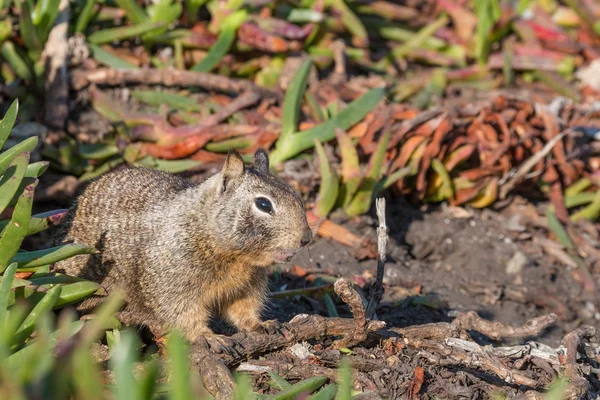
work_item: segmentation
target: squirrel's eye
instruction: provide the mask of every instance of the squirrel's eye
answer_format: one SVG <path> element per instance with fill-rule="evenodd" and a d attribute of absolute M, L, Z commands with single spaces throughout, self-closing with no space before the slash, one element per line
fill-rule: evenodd
<path fill-rule="evenodd" d="M 272 215 L 273 213 L 273 206 L 270 200 L 264 197 L 260 197 L 256 198 L 255 203 L 256 207 L 261 211 Z"/>

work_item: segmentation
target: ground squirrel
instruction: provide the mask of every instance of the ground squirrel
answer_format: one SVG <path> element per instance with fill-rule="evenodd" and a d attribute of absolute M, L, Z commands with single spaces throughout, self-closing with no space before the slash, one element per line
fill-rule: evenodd
<path fill-rule="evenodd" d="M 246 166 L 236 151 L 229 154 L 221 171 L 199 184 L 194 184 L 181 177 L 154 170 L 130 167 L 106 174 L 90 184 L 76 200 L 64 222 L 64 228 L 57 238 L 60 243 L 75 242 L 97 247 L 99 254 L 77 256 L 55 264 L 55 270 L 99 282 L 110 292 L 111 288 L 119 287 L 125 294 L 126 305 L 120 317 L 129 324 L 143 325 L 164 332 L 177 327 L 191 342 L 213 332 L 207 327 L 210 317 L 220 315 L 241 331 L 250 331 L 262 327 L 260 316 L 265 300 L 268 280 L 268 266 L 291 258 L 296 251 L 310 242 L 312 237 L 301 198 L 297 192 L 269 172 L 269 160 L 265 151 L 260 149 L 255 152 L 252 166 Z M 103 299 L 93 296 L 78 307 L 83 311 L 89 310 Z"/>

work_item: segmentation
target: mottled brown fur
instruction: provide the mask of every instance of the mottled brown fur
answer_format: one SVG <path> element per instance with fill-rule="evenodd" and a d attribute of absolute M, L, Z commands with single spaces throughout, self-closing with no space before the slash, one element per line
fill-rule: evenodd
<path fill-rule="evenodd" d="M 242 331 L 254 330 L 261 325 L 260 314 L 264 304 L 267 287 L 267 266 L 292 254 L 312 239 L 300 197 L 293 189 L 269 173 L 268 157 L 264 151 L 260 150 L 255 153 L 253 167 L 246 167 L 238 153 L 230 153 L 221 171 L 197 185 L 171 174 L 142 168 L 127 168 L 104 175 L 90 184 L 78 198 L 65 222 L 59 242 L 72 242 L 95 246 L 100 252 L 94 255 L 82 255 L 57 263 L 54 269 L 99 282 L 109 292 L 116 287 L 121 288 L 126 297 L 126 306 L 121 316 L 126 323 L 145 325 L 163 333 L 173 328 L 179 328 L 191 342 L 210 332 L 207 323 L 212 316 L 223 316 Z M 271 199 L 274 209 L 274 214 L 264 213 L 254 203 L 259 196 Z M 79 310 L 90 311 L 103 298 L 93 297 L 82 303 Z"/>

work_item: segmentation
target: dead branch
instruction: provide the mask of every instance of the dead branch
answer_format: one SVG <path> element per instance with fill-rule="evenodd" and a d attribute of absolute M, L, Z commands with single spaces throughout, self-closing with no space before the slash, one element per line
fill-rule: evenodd
<path fill-rule="evenodd" d="M 245 359 L 292 345 L 297 342 L 328 337 L 343 336 L 355 329 L 355 322 L 348 318 L 328 318 L 316 315 L 299 314 L 289 322 L 282 325 L 282 331 L 278 334 L 265 334 L 257 332 L 251 332 L 247 333 L 241 332 L 230 337 L 232 345 L 227 347 L 218 356 L 229 367 L 235 366 Z M 368 321 L 365 328 L 368 333 L 375 332 L 385 327 L 385 321 Z"/>
<path fill-rule="evenodd" d="M 432 362 L 442 366 L 454 366 L 458 365 L 469 368 L 478 369 L 497 376 L 510 385 L 524 385 L 533 388 L 539 387 L 539 383 L 535 380 L 518 371 L 508 368 L 489 348 L 483 348 L 476 343 L 460 339 L 452 338 L 445 340 L 441 343 L 429 340 L 404 338 L 399 340 L 404 344 L 420 351 L 420 355 Z"/>
<path fill-rule="evenodd" d="M 452 324 L 465 331 L 472 330 L 479 332 L 487 336 L 493 340 L 499 340 L 507 338 L 534 336 L 538 336 L 543 330 L 552 325 L 557 321 L 557 316 L 553 313 L 528 320 L 524 325 L 515 327 L 499 322 L 493 322 L 483 319 L 475 311 L 471 311 L 466 313 L 458 312 L 456 317 Z"/>
<path fill-rule="evenodd" d="M 353 289 L 351 284 L 346 278 L 339 278 L 334 285 L 334 289 L 336 293 L 349 307 L 354 319 L 355 325 L 354 329 L 346 334 L 343 339 L 338 340 L 334 343 L 334 347 L 338 348 L 343 347 L 352 347 L 365 340 L 366 340 L 368 332 L 367 327 L 366 311 L 360 295 Z"/>
<path fill-rule="evenodd" d="M 331 46 L 331 50 L 333 51 L 334 65 L 334 70 L 329 79 L 331 84 L 336 85 L 347 81 L 346 63 L 345 54 L 345 46 L 344 42 L 340 40 L 336 40 Z"/>
<path fill-rule="evenodd" d="M 203 345 L 195 345 L 194 349 L 191 353 L 191 361 L 199 371 L 204 388 L 217 400 L 229 400 L 234 398 L 235 382 L 231 372 L 219 357 L 208 348 Z"/>
<path fill-rule="evenodd" d="M 546 143 L 542 149 L 534 154 L 524 162 L 521 165 L 514 173 L 512 177 L 501 186 L 499 192 L 499 199 L 504 200 L 508 194 L 521 179 L 531 171 L 538 162 L 551 152 L 554 146 L 567 135 L 573 133 L 573 131 L 569 129 L 554 137 Z"/>
<path fill-rule="evenodd" d="M 578 348 L 582 340 L 592 338 L 596 336 L 596 329 L 591 326 L 583 326 L 566 335 L 563 340 L 563 345 L 566 349 L 566 354 L 564 360 L 564 374 L 569 378 L 569 383 L 565 395 L 565 399 L 571 399 L 573 400 L 581 398 L 581 396 L 588 392 L 590 385 L 589 381 L 580 374 L 577 364 L 577 360 Z"/>
<path fill-rule="evenodd" d="M 379 221 L 379 226 L 377 230 L 378 242 L 377 274 L 375 283 L 372 289 L 371 297 L 369 300 L 367 307 L 367 318 L 374 319 L 376 312 L 376 310 L 383 296 L 383 284 L 384 270 L 386 259 L 386 254 L 388 237 L 385 212 L 385 207 L 386 203 L 384 198 L 378 198 L 376 201 L 376 210 Z"/>
<path fill-rule="evenodd" d="M 75 70 L 71 72 L 71 86 L 77 91 L 93 83 L 113 86 L 125 84 L 156 84 L 166 86 L 198 87 L 208 90 L 215 90 L 224 92 L 243 93 L 248 91 L 257 93 L 265 97 L 279 97 L 279 95 L 267 89 L 256 86 L 251 81 L 240 79 L 229 78 L 222 75 L 181 70 L 172 68 L 160 69 L 152 69 L 148 68 L 132 70 L 126 69 L 99 68 L 91 71 L 83 70 Z"/>
<path fill-rule="evenodd" d="M 44 123 L 54 129 L 62 131 L 65 127 L 65 122 L 68 116 L 68 80 L 67 69 L 68 47 L 68 27 L 70 15 L 69 0 L 61 0 L 59 6 L 59 12 L 54 25 L 50 32 L 44 48 L 42 58 L 45 64 L 44 103 Z"/>
<path fill-rule="evenodd" d="M 469 339 L 471 337 L 459 327 L 455 325 L 447 323 L 430 323 L 421 325 L 405 327 L 406 328 L 389 328 L 388 330 L 397 334 L 403 337 L 408 337 L 418 339 L 422 339 L 441 340 L 452 337 L 465 339 Z"/>
<path fill-rule="evenodd" d="M 199 125 L 208 127 L 209 126 L 213 126 L 223 121 L 235 113 L 258 102 L 261 98 L 261 94 L 252 90 L 245 92 L 224 107 L 218 110 L 216 113 L 201 121 Z"/>
<path fill-rule="evenodd" d="M 253 361 L 243 363 L 235 370 L 238 372 L 244 372 L 256 375 L 260 375 L 272 371 L 280 375 L 286 379 L 300 380 L 315 376 L 327 376 L 332 382 L 337 380 L 338 376 L 338 372 L 336 368 L 328 368 L 323 366 L 307 363 L 297 364 L 274 360 L 251 360 Z M 353 368 L 353 374 L 354 382 L 357 382 L 362 389 L 368 389 L 373 390 L 377 388 L 373 381 L 365 373 Z"/>

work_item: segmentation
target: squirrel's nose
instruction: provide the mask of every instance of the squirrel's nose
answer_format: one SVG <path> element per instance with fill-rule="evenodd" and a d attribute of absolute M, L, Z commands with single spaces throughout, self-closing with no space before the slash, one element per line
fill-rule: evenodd
<path fill-rule="evenodd" d="M 310 243 L 313 237 L 312 231 L 308 228 L 304 231 L 301 241 L 301 245 L 304 246 L 305 246 L 309 243 Z"/>

